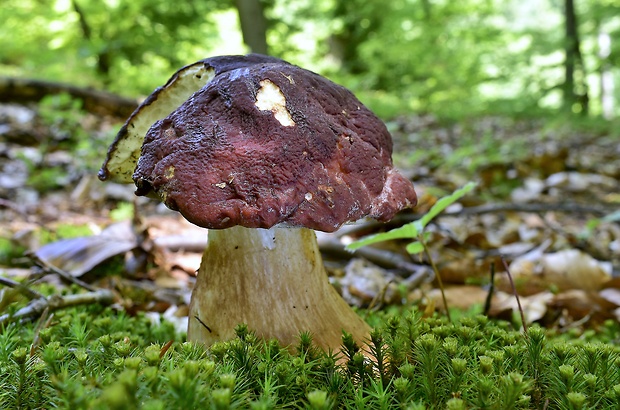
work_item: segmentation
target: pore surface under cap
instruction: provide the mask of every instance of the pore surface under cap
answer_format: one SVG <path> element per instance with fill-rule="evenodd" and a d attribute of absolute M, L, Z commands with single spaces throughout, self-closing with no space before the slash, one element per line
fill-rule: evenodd
<path fill-rule="evenodd" d="M 276 59 L 264 58 L 250 64 L 246 56 L 227 57 L 225 70 L 218 69 L 218 59 L 208 59 L 203 62 L 215 68 L 215 77 L 163 120 L 158 121 L 148 130 L 133 178 L 141 196 L 155 191 L 168 207 L 179 211 L 190 221 L 200 226 L 217 229 L 235 226 L 268 228 L 278 223 L 334 232 L 341 224 L 367 216 L 386 221 L 402 208 L 415 205 L 416 197 L 412 184 L 391 166 L 392 145 L 390 135 L 383 123 L 347 90 L 316 74 Z"/>

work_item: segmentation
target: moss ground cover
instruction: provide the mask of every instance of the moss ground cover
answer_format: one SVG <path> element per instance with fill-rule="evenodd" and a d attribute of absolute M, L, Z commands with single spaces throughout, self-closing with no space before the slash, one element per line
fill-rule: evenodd
<path fill-rule="evenodd" d="M 424 318 L 414 309 L 392 313 L 377 313 L 371 322 L 379 324 L 373 332 L 365 353 L 345 333 L 341 352 L 323 352 L 313 347 L 311 334 L 301 334 L 296 346 L 284 350 L 276 341 L 260 341 L 243 325 L 238 326 L 236 339 L 207 349 L 184 341 L 184 335 L 178 335 L 170 323 L 153 324 L 146 316 L 131 317 L 108 308 L 92 306 L 58 311 L 45 328 L 37 331 L 37 323 L 5 325 L 0 334 L 0 405 L 8 409 L 62 408 L 73 409 L 307 408 L 448 409 L 483 408 L 502 409 L 555 408 L 561 409 L 620 408 L 620 347 L 614 342 L 618 334 L 618 324 L 608 323 L 600 333 L 590 332 L 576 339 L 566 335 L 554 335 L 534 325 L 527 334 L 513 330 L 509 323 L 489 321 L 485 316 L 464 316 L 452 325 L 443 317 Z"/>

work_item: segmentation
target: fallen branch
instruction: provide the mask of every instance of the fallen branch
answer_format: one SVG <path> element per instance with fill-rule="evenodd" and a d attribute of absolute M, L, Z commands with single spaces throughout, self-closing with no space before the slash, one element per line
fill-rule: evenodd
<path fill-rule="evenodd" d="M 445 211 L 442 216 L 467 215 L 477 215 L 489 213 L 506 212 L 523 212 L 527 213 L 550 212 L 575 213 L 584 214 L 593 214 L 602 216 L 610 213 L 617 209 L 608 206 L 584 205 L 573 203 L 535 203 L 523 204 L 508 203 L 504 204 L 489 204 L 465 208 L 454 211 Z"/>
<path fill-rule="evenodd" d="M 403 256 L 396 253 L 368 246 L 356 250 L 354 254 L 367 260 L 381 267 L 388 269 L 395 269 L 404 271 L 404 276 L 415 275 L 419 275 L 419 282 L 421 283 L 428 278 L 427 271 L 422 266 L 414 264 L 409 261 Z M 331 255 L 345 259 L 352 259 L 353 253 L 346 250 L 344 244 L 342 244 L 338 238 L 332 235 L 318 235 L 317 239 L 320 251 L 325 254 Z M 417 282 L 411 285 L 415 286 Z"/>
<path fill-rule="evenodd" d="M 23 207 L 16 203 L 12 201 L 10 201 L 6 199 L 0 198 L 0 207 L 6 208 L 23 217 L 26 218 L 28 217 L 28 213 L 23 209 Z"/>
<path fill-rule="evenodd" d="M 0 285 L 3 285 L 12 288 L 16 291 L 20 293 L 29 299 L 35 299 L 42 298 L 43 295 L 29 288 L 23 284 L 19 282 L 13 280 L 2 276 L 0 276 Z"/>
<path fill-rule="evenodd" d="M 137 100 L 126 98 L 107 92 L 86 88 L 77 87 L 72 85 L 33 79 L 5 77 L 0 77 L 0 102 L 10 102 L 19 103 L 36 102 L 48 95 L 52 95 L 66 93 L 77 99 L 82 100 L 84 109 L 90 113 L 102 115 L 110 115 L 115 117 L 124 119 L 130 115 L 138 105 Z"/>
<path fill-rule="evenodd" d="M 75 277 L 69 273 L 55 266 L 48 263 L 42 259 L 37 256 L 36 253 L 27 254 L 33 261 L 42 271 L 43 275 L 48 273 L 52 273 L 56 274 L 60 276 L 64 279 L 81 287 L 87 290 L 92 291 L 97 291 L 97 289 L 91 285 Z"/>
<path fill-rule="evenodd" d="M 86 293 L 62 296 L 58 295 L 53 295 L 47 298 L 41 298 L 33 300 L 26 306 L 22 308 L 13 314 L 5 314 L 0 316 L 0 325 L 13 322 L 31 319 L 40 316 L 47 308 L 50 313 L 60 309 L 80 305 L 98 303 L 108 305 L 114 302 L 114 294 L 109 290 L 105 289 L 101 289 L 96 291 Z"/>

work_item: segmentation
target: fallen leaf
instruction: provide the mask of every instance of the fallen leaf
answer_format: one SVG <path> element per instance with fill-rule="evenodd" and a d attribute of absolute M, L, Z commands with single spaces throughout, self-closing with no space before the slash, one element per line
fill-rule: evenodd
<path fill-rule="evenodd" d="M 579 289 L 587 291 L 595 291 L 601 289 L 604 283 L 611 279 L 612 268 L 611 263 L 598 261 L 589 255 L 577 249 L 568 249 L 553 253 L 542 253 L 543 247 L 539 248 L 516 259 L 509 266 L 511 274 L 519 294 L 529 296 L 550 289 L 562 291 L 572 289 Z M 511 287 L 507 275 L 498 275 L 496 285 L 502 291 L 511 292 Z"/>
<path fill-rule="evenodd" d="M 137 239 L 131 228 L 129 221 L 125 221 L 114 224 L 103 230 L 100 235 L 73 238 L 62 240 L 45 245 L 34 252 L 39 259 L 72 275 L 78 277 L 90 271 L 104 261 L 117 255 L 125 254 L 137 246 Z"/>
<path fill-rule="evenodd" d="M 454 308 L 462 310 L 467 310 L 476 305 L 482 305 L 485 303 L 488 293 L 488 291 L 479 286 L 449 286 L 444 289 L 445 296 L 448 306 L 452 309 Z M 440 290 L 438 289 L 433 289 L 425 294 L 429 300 L 432 300 L 432 305 L 444 310 L 444 305 Z"/>
<path fill-rule="evenodd" d="M 592 291 L 600 289 L 604 283 L 611 278 L 611 263 L 601 262 L 577 249 L 570 249 L 544 255 L 540 262 L 542 267 L 542 275 L 546 277 L 547 283 L 556 285 L 561 289 L 579 289 L 587 291 Z"/>

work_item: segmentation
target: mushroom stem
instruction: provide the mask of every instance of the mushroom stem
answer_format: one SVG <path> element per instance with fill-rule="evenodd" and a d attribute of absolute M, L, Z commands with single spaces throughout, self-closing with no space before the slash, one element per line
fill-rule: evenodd
<path fill-rule="evenodd" d="M 234 328 L 243 322 L 260 337 L 264 339 L 277 338 L 283 346 L 295 345 L 301 332 L 308 331 L 312 333 L 315 344 L 325 349 L 339 350 L 343 329 L 351 334 L 361 347 L 367 338 L 370 328 L 340 296 L 329 282 L 322 261 L 314 231 L 306 228 L 287 228 L 253 229 L 237 226 L 221 230 L 210 230 L 208 244 L 203 256 L 191 300 L 188 339 L 208 345 L 235 337 Z"/>

